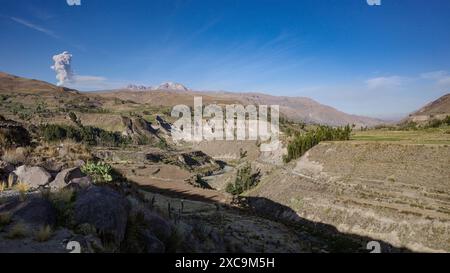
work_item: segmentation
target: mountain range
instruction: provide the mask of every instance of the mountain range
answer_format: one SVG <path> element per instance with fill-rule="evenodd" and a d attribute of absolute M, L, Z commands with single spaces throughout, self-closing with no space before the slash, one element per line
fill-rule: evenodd
<path fill-rule="evenodd" d="M 179 104 L 193 105 L 193 98 L 201 95 L 204 105 L 213 103 L 221 105 L 238 103 L 245 105 L 253 104 L 256 105 L 279 105 L 281 114 L 288 119 L 297 122 L 324 124 L 332 126 L 340 126 L 348 124 L 354 124 L 358 127 L 365 126 L 369 127 L 384 123 L 385 121 L 374 118 L 349 114 L 343 112 L 330 106 L 322 104 L 312 99 L 304 97 L 296 97 L 276 96 L 260 93 L 247 93 L 203 91 L 194 91 L 179 83 L 167 82 L 154 87 L 148 87 L 136 85 L 130 85 L 122 89 L 91 92 L 79 92 L 75 90 L 63 87 L 59 87 L 44 81 L 33 79 L 29 79 L 1 72 L 0 73 L 0 92 L 18 92 L 22 93 L 53 92 L 68 92 L 72 94 L 84 94 L 101 98 L 116 98 L 135 103 L 170 107 Z M 450 94 L 448 94 L 426 105 L 419 110 L 412 113 L 408 118 L 414 121 L 427 120 L 434 117 L 438 118 L 450 114 Z"/>

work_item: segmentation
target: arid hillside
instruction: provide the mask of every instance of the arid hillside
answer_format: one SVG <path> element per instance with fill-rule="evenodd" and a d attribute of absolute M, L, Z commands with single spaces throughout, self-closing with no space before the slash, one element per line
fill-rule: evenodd
<path fill-rule="evenodd" d="M 360 116 L 347 114 L 336 109 L 319 103 L 311 99 L 303 97 L 290 97 L 274 96 L 258 93 L 209 92 L 182 91 L 152 90 L 148 91 L 118 90 L 114 91 L 95 92 L 104 97 L 114 97 L 139 103 L 147 103 L 156 106 L 173 106 L 179 104 L 192 105 L 194 96 L 201 96 L 203 99 L 203 104 L 229 104 L 238 103 L 244 105 L 279 105 L 281 113 L 290 120 L 300 122 L 322 124 L 327 124 L 333 126 L 342 126 L 348 124 L 354 124 L 358 127 L 373 126 L 384 122 L 381 120 Z"/>
<path fill-rule="evenodd" d="M 298 160 L 272 172 L 263 178 L 258 187 L 248 193 L 248 197 L 269 199 L 292 209 L 296 214 L 279 212 L 274 216 L 289 220 L 301 218 L 334 226 L 341 232 L 360 235 L 388 242 L 397 247 L 405 247 L 414 251 L 450 251 L 450 198 L 450 148 L 446 145 L 418 145 L 404 144 L 355 142 L 324 142 L 313 148 Z M 272 212 L 265 202 L 257 202 L 253 203 L 257 210 Z"/>
<path fill-rule="evenodd" d="M 447 94 L 429 103 L 417 111 L 410 114 L 407 120 L 419 123 L 423 123 L 433 119 L 443 119 L 450 114 L 450 94 Z"/>

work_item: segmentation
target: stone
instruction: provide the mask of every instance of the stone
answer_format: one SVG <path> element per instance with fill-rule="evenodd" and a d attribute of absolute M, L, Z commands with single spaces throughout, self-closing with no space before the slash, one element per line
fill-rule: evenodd
<path fill-rule="evenodd" d="M 17 167 L 14 172 L 17 176 L 17 180 L 18 182 L 22 182 L 28 184 L 31 189 L 36 189 L 47 184 L 51 179 L 52 177 L 44 168 L 40 167 L 32 167 L 24 165 Z"/>
<path fill-rule="evenodd" d="M 92 185 L 93 185 L 93 182 L 90 176 L 85 176 L 80 178 L 75 178 L 71 180 L 70 181 L 67 186 L 68 187 L 74 189 L 75 191 L 79 191 L 85 189 L 86 189 Z"/>
<path fill-rule="evenodd" d="M 74 167 L 76 168 L 71 168 L 63 170 L 56 175 L 55 179 L 51 182 L 50 183 L 51 188 L 58 189 L 64 188 L 66 186 L 74 179 L 78 179 L 84 177 L 86 176 L 84 175 L 78 167 Z"/>

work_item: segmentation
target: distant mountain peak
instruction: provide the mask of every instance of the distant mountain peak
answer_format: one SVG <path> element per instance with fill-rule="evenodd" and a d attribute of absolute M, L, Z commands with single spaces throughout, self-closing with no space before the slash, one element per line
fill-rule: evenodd
<path fill-rule="evenodd" d="M 142 85 L 130 84 L 125 88 L 132 91 L 152 91 L 156 90 L 175 91 L 189 91 L 190 89 L 186 87 L 182 84 L 173 82 L 164 82 L 157 86 L 148 86 Z"/>
<path fill-rule="evenodd" d="M 179 83 L 171 82 L 165 82 L 163 83 L 162 83 L 158 86 L 153 87 L 150 89 L 155 90 L 162 90 L 179 91 L 189 91 L 189 89 L 183 85 Z"/>

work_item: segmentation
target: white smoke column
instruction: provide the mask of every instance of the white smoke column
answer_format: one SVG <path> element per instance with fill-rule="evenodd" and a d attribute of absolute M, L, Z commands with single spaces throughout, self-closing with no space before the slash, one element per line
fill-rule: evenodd
<path fill-rule="evenodd" d="M 57 85 L 61 87 L 64 83 L 72 81 L 73 77 L 73 74 L 71 66 L 71 62 L 72 56 L 69 52 L 65 51 L 63 53 L 56 55 L 53 56 L 54 65 L 50 67 L 56 72 L 56 78 L 58 81 Z"/>

